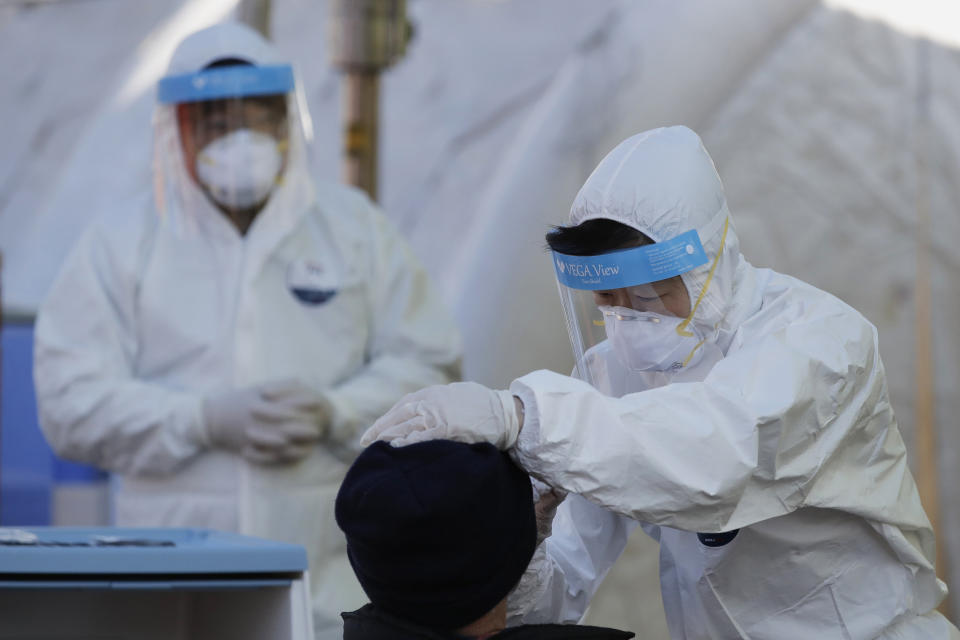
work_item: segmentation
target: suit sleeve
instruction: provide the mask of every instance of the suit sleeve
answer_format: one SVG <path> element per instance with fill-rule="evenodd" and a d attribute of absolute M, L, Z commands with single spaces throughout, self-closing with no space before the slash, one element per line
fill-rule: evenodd
<path fill-rule="evenodd" d="M 841 308 L 812 319 L 799 319 L 724 357 L 702 382 L 674 384 L 617 398 L 606 396 L 584 382 L 546 371 L 535 372 L 513 382 L 512 390 L 525 403 L 527 419 L 514 453 L 519 463 L 542 480 L 632 519 L 689 531 L 710 532 L 727 531 L 790 512 L 802 506 L 833 507 L 882 521 L 910 479 L 905 454 L 888 399 L 882 366 L 877 355 L 875 329 L 862 318 Z"/>
<path fill-rule="evenodd" d="M 557 623 L 576 624 L 582 619 L 591 600 L 609 571 L 625 549 L 631 532 L 638 526 L 637 522 L 604 509 L 577 495 L 570 495 L 558 509 L 553 525 L 553 533 L 538 548 L 521 581 L 508 597 L 508 625 Z"/>
<path fill-rule="evenodd" d="M 118 231 L 96 223 L 80 239 L 67 260 L 39 312 L 35 330 L 34 373 L 41 427 L 57 455 L 119 473 L 168 475 L 203 449 L 202 402 L 200 396 L 135 379 L 132 367 L 137 349 L 135 301 L 137 286 L 136 266 L 141 246 L 140 236 L 118 237 Z"/>

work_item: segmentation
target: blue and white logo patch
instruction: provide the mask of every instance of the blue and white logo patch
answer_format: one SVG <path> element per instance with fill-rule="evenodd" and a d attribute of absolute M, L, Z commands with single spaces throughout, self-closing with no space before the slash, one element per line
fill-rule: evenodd
<path fill-rule="evenodd" d="M 288 267 L 286 275 L 287 286 L 291 292 L 301 303 L 311 306 L 321 305 L 327 302 L 335 296 L 339 287 L 339 281 L 336 275 L 332 272 L 319 261 L 308 259 L 300 259 L 291 263 Z"/>
<path fill-rule="evenodd" d="M 554 264 L 558 282 L 570 288 L 584 290 L 611 290 L 663 280 L 679 275 L 707 263 L 708 259 L 696 231 L 691 230 L 669 240 L 658 243 L 591 256 L 575 256 L 554 252 Z"/>

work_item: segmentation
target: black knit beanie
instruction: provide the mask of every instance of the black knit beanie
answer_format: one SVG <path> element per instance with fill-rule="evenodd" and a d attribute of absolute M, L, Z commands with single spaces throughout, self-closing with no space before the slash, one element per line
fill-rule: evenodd
<path fill-rule="evenodd" d="M 495 607 L 518 582 L 533 555 L 536 542 L 536 527 L 530 479 L 509 457 L 488 443 L 466 444 L 443 440 L 434 440 L 396 448 L 378 441 L 363 451 L 349 470 L 336 498 L 336 521 L 346 535 L 349 560 L 371 603 L 398 617 L 437 629 L 455 629 L 473 622 Z"/>

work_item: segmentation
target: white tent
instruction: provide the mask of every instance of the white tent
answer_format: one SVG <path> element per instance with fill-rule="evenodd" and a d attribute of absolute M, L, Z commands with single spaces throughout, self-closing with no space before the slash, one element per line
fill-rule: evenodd
<path fill-rule="evenodd" d="M 467 377 L 498 386 L 535 367 L 569 371 L 571 357 L 542 237 L 550 224 L 561 223 L 581 182 L 605 152 L 630 133 L 665 124 L 686 123 L 701 132 L 724 180 L 745 255 L 753 262 L 798 276 L 842 297 L 878 326 L 894 406 L 908 444 L 932 408 L 940 493 L 940 533 L 960 530 L 960 434 L 952 421 L 960 412 L 960 337 L 954 328 L 960 315 L 960 260 L 951 243 L 960 236 L 960 186 L 960 31 L 955 30 L 960 9 L 936 0 L 647 0 L 411 0 L 408 5 L 417 29 L 407 57 L 383 80 L 381 203 L 419 252 L 465 330 Z M 154 85 L 172 48 L 184 34 L 231 14 L 237 0 L 0 2 L 0 60 L 4 96 L 0 106 L 0 227 L 5 305 L 31 311 L 42 298 L 72 240 L 89 218 L 149 186 L 150 117 Z M 321 173 L 337 176 L 339 80 L 327 64 L 324 43 L 325 3 L 314 0 L 274 0 L 273 37 L 301 68 L 315 125 L 314 161 Z M 656 593 L 654 544 L 637 538 L 608 581 L 590 619 L 635 630 L 650 638 L 666 638 Z M 942 535 L 947 563 L 940 573 L 960 594 L 960 542 Z"/>

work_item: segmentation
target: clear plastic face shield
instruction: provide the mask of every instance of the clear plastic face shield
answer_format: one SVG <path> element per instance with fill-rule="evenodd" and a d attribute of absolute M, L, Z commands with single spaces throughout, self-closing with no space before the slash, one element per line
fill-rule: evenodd
<path fill-rule="evenodd" d="M 608 395 L 619 396 L 681 380 L 698 365 L 711 348 L 705 330 L 695 322 L 697 308 L 713 275 L 713 267 L 702 277 L 703 281 L 688 287 L 681 276 L 709 262 L 696 231 L 692 230 L 662 242 L 590 256 L 576 256 L 553 252 L 553 260 L 568 330 L 576 363 L 574 374 Z M 688 291 L 700 291 L 699 299 L 692 299 Z"/>
<path fill-rule="evenodd" d="M 305 145 L 310 129 L 291 65 L 256 66 L 245 64 L 231 64 L 163 78 L 158 87 L 158 107 L 155 119 L 155 184 L 161 214 L 179 208 L 188 219 L 205 206 L 213 205 L 232 217 L 246 214 L 251 219 L 283 184 L 291 167 L 305 165 Z"/>

